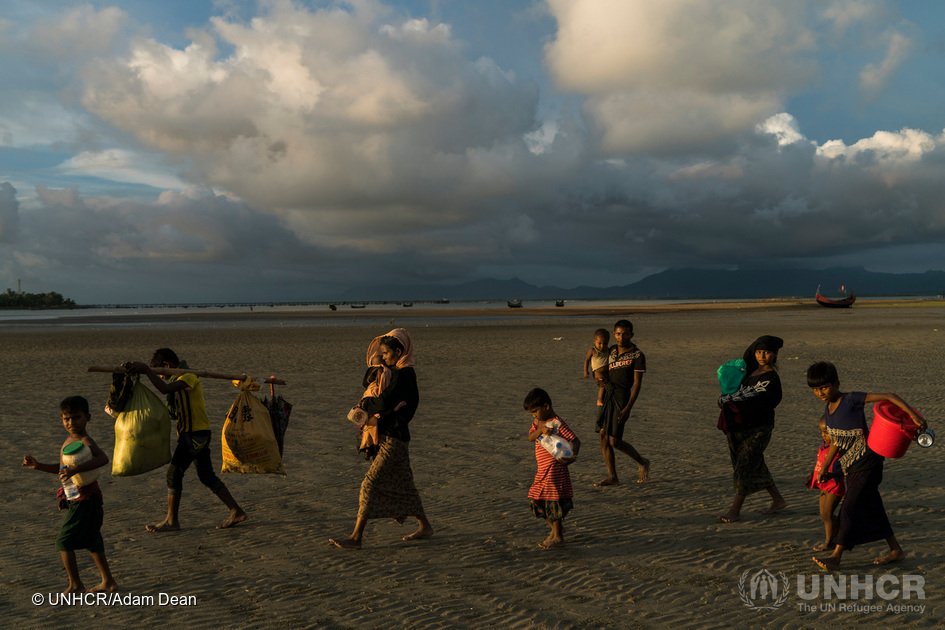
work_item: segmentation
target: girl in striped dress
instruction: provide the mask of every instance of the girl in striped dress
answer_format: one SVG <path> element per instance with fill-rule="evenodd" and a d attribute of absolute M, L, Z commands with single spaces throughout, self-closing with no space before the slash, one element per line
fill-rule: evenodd
<path fill-rule="evenodd" d="M 535 453 L 537 472 L 528 493 L 532 512 L 536 517 L 546 519 L 550 529 L 549 535 L 538 545 L 543 549 L 548 549 L 564 544 L 563 520 L 573 506 L 573 490 L 567 466 L 575 460 L 580 448 L 580 441 L 570 428 L 554 411 L 550 397 L 543 389 L 535 388 L 528 393 L 523 404 L 524 409 L 530 413 L 533 419 L 527 438 L 535 443 Z M 556 432 L 572 444 L 572 456 L 559 460 L 543 447 L 539 439 L 543 435 L 549 435 Z"/>

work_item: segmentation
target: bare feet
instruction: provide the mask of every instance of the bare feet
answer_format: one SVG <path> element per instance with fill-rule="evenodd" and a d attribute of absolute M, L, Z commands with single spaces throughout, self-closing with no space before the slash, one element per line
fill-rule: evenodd
<path fill-rule="evenodd" d="M 546 550 L 561 546 L 564 544 L 564 540 L 561 538 L 552 538 L 550 537 L 538 544 L 539 548 Z"/>
<path fill-rule="evenodd" d="M 901 560 L 905 555 L 902 549 L 897 549 L 895 550 L 891 550 L 885 555 L 875 558 L 873 562 L 874 565 L 883 565 L 897 562 Z"/>
<path fill-rule="evenodd" d="M 736 513 L 735 514 L 731 513 L 727 513 L 719 516 L 719 522 L 721 523 L 728 524 L 738 522 L 740 519 L 740 515 Z"/>
<path fill-rule="evenodd" d="M 67 588 L 63 591 L 63 594 L 68 594 L 81 593 L 85 592 L 84 584 L 80 583 L 74 584 L 71 583 L 67 585 Z"/>
<path fill-rule="evenodd" d="M 814 556 L 812 558 L 813 562 L 825 572 L 830 572 L 838 570 L 840 566 L 840 559 L 833 556 L 828 556 L 820 557 Z"/>
<path fill-rule="evenodd" d="M 775 514 L 784 510 L 787 506 L 786 501 L 781 500 L 774 502 L 767 508 L 761 511 L 762 514 L 768 515 Z"/>
<path fill-rule="evenodd" d="M 216 527 L 219 529 L 223 529 L 232 527 L 242 522 L 246 521 L 249 518 L 241 508 L 231 509 L 231 510 L 228 516 L 221 524 Z"/>
<path fill-rule="evenodd" d="M 145 527 L 148 532 L 155 533 L 159 533 L 173 531 L 179 531 L 180 527 L 179 522 L 170 523 L 166 520 L 160 523 L 154 524 L 147 524 Z"/>
<path fill-rule="evenodd" d="M 651 463 L 648 459 L 643 465 L 639 465 L 639 472 L 638 479 L 636 483 L 640 484 L 645 483 L 648 479 Z"/>
<path fill-rule="evenodd" d="M 594 487 L 603 487 L 610 486 L 619 485 L 620 481 L 616 478 L 611 478 L 609 477 L 593 484 Z"/>
<path fill-rule="evenodd" d="M 343 549 L 361 549 L 361 542 L 357 540 L 349 538 L 338 538 L 340 539 L 329 538 L 328 542 L 338 548 Z"/>
<path fill-rule="evenodd" d="M 417 530 L 402 537 L 402 541 L 409 541 L 419 539 L 426 539 L 432 537 L 434 533 L 432 527 L 425 525 L 421 525 Z"/>
<path fill-rule="evenodd" d="M 88 591 L 90 592 L 119 592 L 119 587 L 115 581 L 108 582 L 102 582 L 97 585 Z"/>
<path fill-rule="evenodd" d="M 813 546 L 812 549 L 813 551 L 818 552 L 829 550 L 831 546 L 829 543 L 822 542 Z"/>

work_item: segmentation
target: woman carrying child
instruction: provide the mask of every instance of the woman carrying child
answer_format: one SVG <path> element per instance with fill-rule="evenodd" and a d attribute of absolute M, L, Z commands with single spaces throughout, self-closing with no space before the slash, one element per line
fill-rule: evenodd
<path fill-rule="evenodd" d="M 782 398 L 782 389 L 776 368 L 777 354 L 783 344 L 783 340 L 775 336 L 765 335 L 755 340 L 746 350 L 743 357 L 746 364 L 746 374 L 737 392 L 719 397 L 719 404 L 722 409 L 718 427 L 726 433 L 733 469 L 735 495 L 728 511 L 718 518 L 723 523 L 732 523 L 740 520 L 740 511 L 747 495 L 763 490 L 770 494 L 773 503 L 761 513 L 773 514 L 786 508 L 786 502 L 776 486 L 764 460 L 764 452 L 771 438 L 774 428 L 775 410 Z"/>
<path fill-rule="evenodd" d="M 838 570 L 844 552 L 858 545 L 885 539 L 889 548 L 887 553 L 874 559 L 874 564 L 881 565 L 900 560 L 905 555 L 894 535 L 878 489 L 883 477 L 884 458 L 870 449 L 867 443 L 868 430 L 864 410 L 865 404 L 887 401 L 904 411 L 919 428 L 925 430 L 925 420 L 909 405 L 897 395 L 892 393 L 840 392 L 837 368 L 831 363 L 818 361 L 807 369 L 807 380 L 813 394 L 825 403 L 824 419 L 832 442 L 824 460 L 829 461 L 838 454 L 845 481 L 846 493 L 840 508 L 838 525 L 833 542 L 835 546 L 830 556 L 813 556 L 813 562 L 826 571 Z M 821 471 L 820 480 L 826 481 L 826 471 Z"/>
<path fill-rule="evenodd" d="M 361 549 L 363 532 L 367 519 L 391 517 L 402 523 L 407 516 L 415 517 L 420 525 L 417 530 L 402 537 L 405 541 L 428 538 L 433 535 L 433 529 L 425 514 L 420 496 L 414 484 L 409 455 L 410 433 L 408 427 L 420 403 L 416 375 L 413 365 L 412 343 L 406 330 L 399 328 L 374 339 L 369 347 L 369 354 L 376 353 L 390 373 L 377 377 L 390 380 L 377 385 L 378 396 L 362 398 L 360 406 L 368 415 L 365 425 L 376 427 L 378 436 L 378 450 L 362 482 L 359 497 L 359 508 L 354 529 L 349 537 L 328 540 L 337 547 L 347 549 Z"/>

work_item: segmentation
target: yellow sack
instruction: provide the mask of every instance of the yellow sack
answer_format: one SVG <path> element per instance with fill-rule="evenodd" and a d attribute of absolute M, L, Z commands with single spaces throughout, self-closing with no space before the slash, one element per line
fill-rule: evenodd
<path fill-rule="evenodd" d="M 234 381 L 234 385 L 241 390 L 235 401 L 227 412 L 222 435 L 222 472 L 251 473 L 266 473 L 285 474 L 276 438 L 274 434 L 268 408 L 251 392 L 259 390 L 259 384 L 248 378 L 244 381 Z"/>
<path fill-rule="evenodd" d="M 112 476 L 129 476 L 141 474 L 165 465 L 171 460 L 170 441 L 170 428 L 171 422 L 169 412 L 164 402 L 146 386 L 136 381 L 130 398 L 122 411 L 115 416 L 115 443 L 112 461 Z"/>

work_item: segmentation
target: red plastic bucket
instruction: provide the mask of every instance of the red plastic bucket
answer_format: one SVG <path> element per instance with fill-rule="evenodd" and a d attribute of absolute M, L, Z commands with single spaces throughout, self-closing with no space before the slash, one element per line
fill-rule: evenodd
<path fill-rule="evenodd" d="M 905 454 L 910 444 L 915 438 L 918 428 L 906 412 L 888 401 L 881 401 L 874 406 L 873 413 L 873 420 L 868 437 L 868 445 L 870 449 L 882 456 L 889 458 L 900 458 Z"/>

